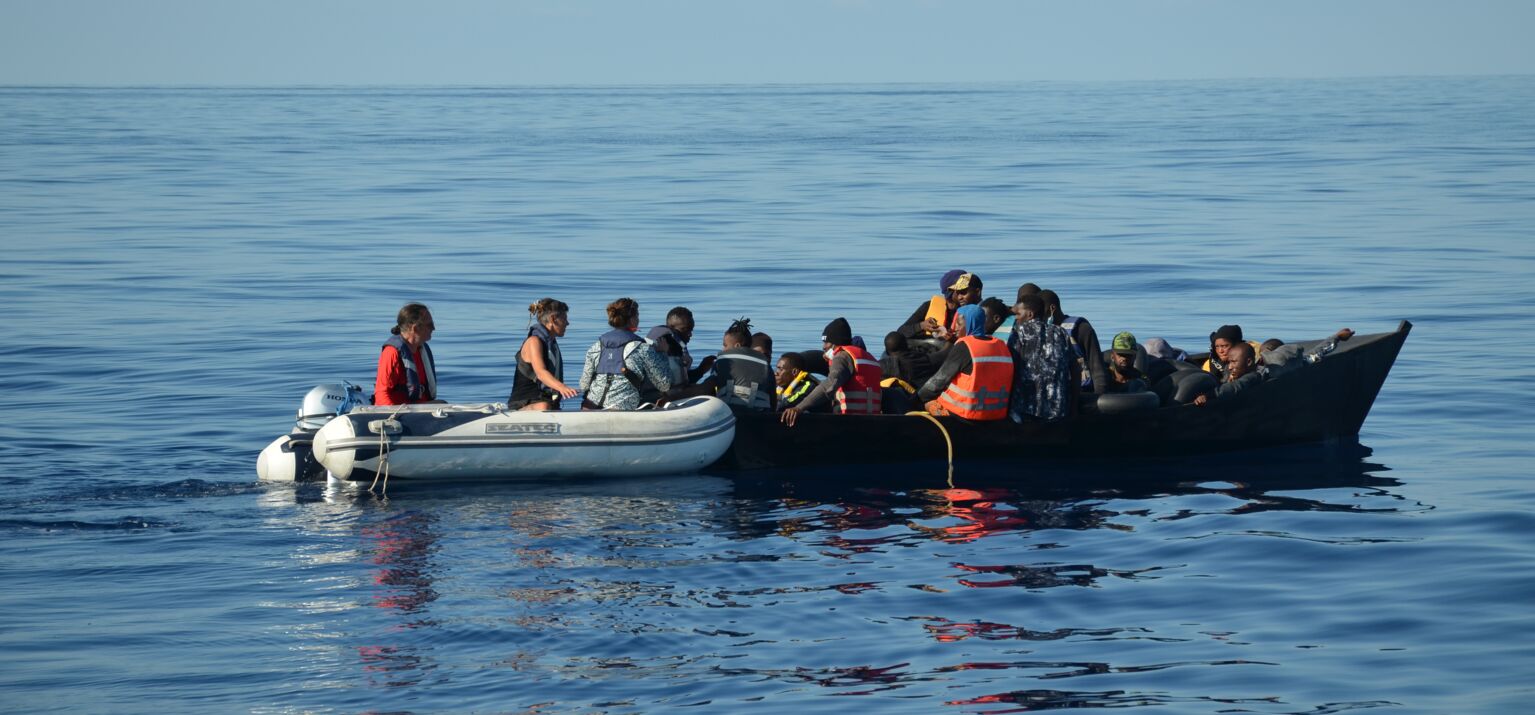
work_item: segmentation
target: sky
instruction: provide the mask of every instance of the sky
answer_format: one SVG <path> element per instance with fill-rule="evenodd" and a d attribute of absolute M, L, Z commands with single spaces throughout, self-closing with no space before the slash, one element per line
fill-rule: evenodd
<path fill-rule="evenodd" d="M 898 82 L 981 82 L 1434 75 L 1535 74 L 1535 0 L 755 0 L 0 0 L 0 85 L 556 85 Z"/>

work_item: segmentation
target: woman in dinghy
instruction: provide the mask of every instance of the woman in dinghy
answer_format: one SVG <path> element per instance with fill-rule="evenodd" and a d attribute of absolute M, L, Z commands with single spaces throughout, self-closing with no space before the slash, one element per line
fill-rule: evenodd
<path fill-rule="evenodd" d="M 630 298 L 620 298 L 607 306 L 608 323 L 614 329 L 602 335 L 586 352 L 579 389 L 586 394 L 583 409 L 633 410 L 641 406 L 640 386 L 648 382 L 657 392 L 664 393 L 671 389 L 671 371 L 666 359 L 634 332 L 639 324 L 639 305 Z"/>
<path fill-rule="evenodd" d="M 564 336 L 568 328 L 568 305 L 552 298 L 544 298 L 528 306 L 533 323 L 517 355 L 514 382 L 507 404 L 510 410 L 534 410 L 541 411 L 558 410 L 562 398 L 575 397 L 579 392 L 564 383 L 563 361 L 556 339 Z"/>

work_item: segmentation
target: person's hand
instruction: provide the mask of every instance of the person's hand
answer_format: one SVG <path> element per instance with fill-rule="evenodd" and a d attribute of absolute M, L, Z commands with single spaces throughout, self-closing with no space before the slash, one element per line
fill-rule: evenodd
<path fill-rule="evenodd" d="M 581 393 L 577 390 L 568 386 L 562 386 L 555 391 L 563 398 L 572 398 L 577 396 Z"/>
<path fill-rule="evenodd" d="M 934 333 L 941 328 L 936 319 L 930 317 L 924 319 L 921 325 L 923 331 L 930 334 Z"/>
<path fill-rule="evenodd" d="M 1192 404 L 1196 406 L 1203 406 L 1209 403 L 1209 394 L 1200 394 L 1193 400 Z"/>
<path fill-rule="evenodd" d="M 780 418 L 782 423 L 789 427 L 793 427 L 802 409 L 799 407 L 792 407 L 783 411 Z"/>
<path fill-rule="evenodd" d="M 716 356 L 710 355 L 703 358 L 699 361 L 699 369 L 709 369 L 716 361 Z"/>

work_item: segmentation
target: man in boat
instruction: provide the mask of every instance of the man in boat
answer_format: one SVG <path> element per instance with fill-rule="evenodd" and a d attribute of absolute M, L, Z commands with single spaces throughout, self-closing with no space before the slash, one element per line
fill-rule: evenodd
<path fill-rule="evenodd" d="M 839 316 L 825 327 L 822 338 L 829 365 L 827 376 L 800 404 L 783 411 L 781 419 L 784 424 L 792 427 L 801 413 L 831 401 L 835 414 L 879 414 L 881 409 L 881 387 L 882 371 L 878 362 L 865 350 L 853 344 L 853 337 L 849 322 Z"/>
<path fill-rule="evenodd" d="M 998 297 L 988 297 L 979 304 L 985 314 L 985 334 L 994 337 L 1001 337 L 1005 340 L 1006 333 L 1010 332 L 1012 316 L 1011 308 Z"/>
<path fill-rule="evenodd" d="M 1143 392 L 1147 390 L 1146 373 L 1143 368 L 1148 362 L 1146 354 L 1137 343 L 1134 335 L 1126 330 L 1114 335 L 1110 350 L 1105 353 L 1108 378 L 1107 393 L 1124 393 Z"/>
<path fill-rule="evenodd" d="M 1105 391 L 1108 379 L 1099 341 L 1094 328 L 1084 317 L 1067 315 L 1062 308 L 1059 296 L 1055 291 L 1046 289 L 1039 292 L 1039 296 L 1043 302 L 1050 321 L 1065 331 L 1073 349 L 1076 370 L 1081 392 L 1086 393 L 1100 393 Z"/>
<path fill-rule="evenodd" d="M 775 378 L 778 408 L 785 409 L 799 405 L 820 383 L 807 371 L 804 356 L 796 352 L 789 352 L 781 356 L 776 363 Z"/>
<path fill-rule="evenodd" d="M 1007 304 L 1000 299 L 993 298 L 982 302 L 984 308 L 989 301 L 995 300 L 1006 313 L 1000 323 L 989 333 L 994 336 L 1005 340 L 1011 334 L 1015 320 L 1013 306 Z M 1025 295 L 1037 295 L 1040 291 L 1040 287 L 1030 281 L 1021 285 L 1017 290 L 1014 304 Z M 987 308 L 990 314 L 991 309 Z"/>
<path fill-rule="evenodd" d="M 951 339 L 956 311 L 960 305 L 980 303 L 983 285 L 980 277 L 961 269 L 947 271 L 940 279 L 940 295 L 935 295 L 927 302 L 920 305 L 908 319 L 897 330 L 909 339 L 923 339 L 928 338 Z"/>
<path fill-rule="evenodd" d="M 1226 350 L 1227 361 L 1224 373 L 1226 377 L 1213 391 L 1201 394 L 1195 397 L 1192 404 L 1199 406 L 1206 406 L 1214 401 L 1232 398 L 1263 382 L 1263 378 L 1256 368 L 1256 354 L 1252 346 L 1245 342 L 1237 342 Z"/>
<path fill-rule="evenodd" d="M 687 348 L 696 326 L 692 312 L 684 306 L 676 306 L 668 312 L 665 324 L 652 327 L 644 339 L 667 361 L 671 369 L 672 387 L 676 389 L 694 384 L 709 372 L 715 359 L 712 355 L 702 358 L 696 368 L 692 364 L 692 357 Z"/>
<path fill-rule="evenodd" d="M 399 310 L 396 325 L 391 330 L 391 336 L 382 345 L 376 372 L 374 403 L 380 405 L 398 405 L 437 402 L 437 379 L 432 352 L 427 343 L 433 336 L 435 325 L 430 310 L 422 303 L 408 303 Z"/>
<path fill-rule="evenodd" d="M 1261 344 L 1258 356 L 1258 371 L 1264 375 L 1265 379 L 1271 379 L 1300 367 L 1318 362 L 1336 349 L 1340 341 L 1347 341 L 1355 334 L 1350 328 L 1343 328 L 1325 340 L 1309 349 L 1305 349 L 1302 345 L 1288 345 L 1276 338 L 1268 340 Z"/>
<path fill-rule="evenodd" d="M 939 369 L 917 392 L 917 398 L 931 414 L 956 416 L 977 421 L 1001 420 L 1007 417 L 1008 400 L 1013 378 L 1013 358 L 1005 342 L 990 336 L 985 329 L 985 312 L 977 305 L 964 305 L 957 310 L 959 335 Z"/>
<path fill-rule="evenodd" d="M 704 381 L 712 387 L 719 398 L 729 404 L 757 411 L 772 411 L 776 404 L 776 397 L 774 375 L 767 358 L 749 346 L 752 340 L 749 319 L 741 318 L 730 325 L 723 335 L 723 350 L 718 355 L 713 365 L 714 374 Z"/>
<path fill-rule="evenodd" d="M 1014 377 L 1008 414 L 1015 422 L 1060 420 L 1068 416 L 1073 398 L 1073 389 L 1071 364 L 1074 357 L 1069 339 L 1061 328 L 1047 319 L 1043 299 L 1036 293 L 1023 294 L 1014 306 L 1015 323 L 1007 344 L 1014 357 Z"/>
<path fill-rule="evenodd" d="M 770 363 L 772 362 L 773 344 L 772 338 L 766 333 L 759 332 L 752 334 L 750 347 L 767 359 Z"/>
<path fill-rule="evenodd" d="M 934 361 L 934 353 L 912 349 L 907 338 L 897 331 L 886 334 L 884 341 L 885 352 L 880 361 L 884 379 L 899 379 L 910 385 L 920 385 L 927 381 L 938 369 L 938 363 Z"/>

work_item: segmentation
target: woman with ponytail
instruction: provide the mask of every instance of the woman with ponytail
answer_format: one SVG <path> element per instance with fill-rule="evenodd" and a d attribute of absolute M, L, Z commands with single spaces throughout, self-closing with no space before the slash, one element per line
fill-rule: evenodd
<path fill-rule="evenodd" d="M 558 410 L 562 398 L 573 397 L 580 393 L 564 383 L 563 361 L 556 339 L 564 336 L 569 325 L 567 304 L 551 298 L 544 298 L 528 306 L 532 323 L 517 355 L 514 382 L 508 401 L 508 408 L 514 410 Z"/>
<path fill-rule="evenodd" d="M 377 367 L 374 400 L 377 405 L 402 405 L 437 401 L 437 382 L 434 360 L 428 343 L 436 327 L 428 307 L 420 303 L 408 303 L 399 310 L 396 325 L 391 330 L 391 336 L 382 346 Z"/>

